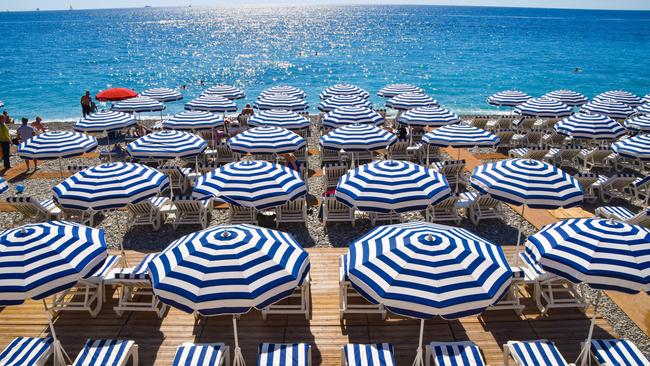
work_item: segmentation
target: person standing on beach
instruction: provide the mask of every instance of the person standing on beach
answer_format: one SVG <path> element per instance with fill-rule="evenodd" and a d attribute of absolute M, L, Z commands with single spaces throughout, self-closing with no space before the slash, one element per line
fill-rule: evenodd
<path fill-rule="evenodd" d="M 28 124 L 28 118 L 24 117 L 22 119 L 22 125 L 17 129 L 17 133 L 19 137 L 21 142 L 24 142 L 30 139 L 37 134 L 34 128 Z M 27 168 L 26 172 L 30 170 L 30 159 L 25 159 Z M 37 164 L 37 160 L 34 159 L 34 171 L 38 170 Z"/>
<path fill-rule="evenodd" d="M 83 117 L 85 117 L 91 113 L 91 105 L 92 101 L 91 99 L 90 92 L 87 90 L 83 96 L 81 98 L 80 102 L 82 109 Z"/>
<path fill-rule="evenodd" d="M 10 161 L 11 137 L 9 130 L 8 125 L 9 124 L 8 119 L 4 118 L 0 124 L 0 142 L 2 153 L 4 165 L 4 169 L 11 169 Z"/>

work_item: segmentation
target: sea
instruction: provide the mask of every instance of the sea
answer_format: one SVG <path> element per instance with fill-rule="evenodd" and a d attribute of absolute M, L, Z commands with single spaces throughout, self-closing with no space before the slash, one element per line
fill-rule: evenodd
<path fill-rule="evenodd" d="M 322 88 L 338 83 L 351 83 L 367 89 L 377 108 L 385 102 L 375 94 L 383 85 L 404 82 L 421 86 L 444 106 L 460 114 L 494 112 L 485 102 L 487 96 L 500 90 L 516 88 L 535 96 L 560 88 L 574 89 L 591 97 L 606 90 L 623 89 L 641 95 L 650 93 L 650 12 L 442 6 L 382 6 L 189 7 L 14 12 L 0 12 L 0 99 L 13 117 L 41 115 L 46 121 L 78 119 L 80 114 L 79 99 L 85 89 L 94 94 L 109 87 L 128 87 L 138 91 L 153 87 L 185 87 L 185 102 L 196 96 L 211 85 L 225 83 L 239 86 L 247 92 L 247 98 L 238 103 L 253 102 L 261 90 L 274 85 L 287 84 L 302 88 L 307 92 L 311 109 L 315 112 Z M 165 114 L 172 114 L 183 110 L 183 101 L 168 104 Z"/>

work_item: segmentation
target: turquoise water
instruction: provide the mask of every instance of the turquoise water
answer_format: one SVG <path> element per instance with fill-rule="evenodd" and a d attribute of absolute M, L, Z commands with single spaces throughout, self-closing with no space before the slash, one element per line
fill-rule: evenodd
<path fill-rule="evenodd" d="M 349 6 L 345 7 L 153 8 L 119 10 L 0 13 L 0 37 L 2 44 L 0 63 L 0 98 L 13 116 L 41 114 L 46 120 L 78 118 L 78 100 L 85 88 L 93 93 L 110 86 L 127 86 L 139 91 L 149 87 L 187 85 L 186 101 L 212 84 L 226 82 L 246 89 L 250 101 L 264 88 L 281 83 L 301 87 L 307 91 L 312 109 L 316 106 L 319 92 L 326 86 L 338 82 L 354 83 L 370 91 L 377 106 L 383 101 L 373 94 L 386 83 L 409 82 L 423 87 L 444 105 L 460 113 L 486 110 L 486 95 L 505 88 L 518 88 L 536 96 L 557 88 L 572 88 L 591 96 L 606 90 L 620 88 L 642 95 L 650 92 L 650 12 L 597 11 L 416 6 Z M 168 111 L 172 113 L 182 109 L 183 102 L 169 104 Z"/>

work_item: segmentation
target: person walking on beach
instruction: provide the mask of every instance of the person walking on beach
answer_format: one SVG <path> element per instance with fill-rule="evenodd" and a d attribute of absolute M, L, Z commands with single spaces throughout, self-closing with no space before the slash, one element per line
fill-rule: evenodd
<path fill-rule="evenodd" d="M 85 117 L 91 113 L 91 105 L 92 101 L 91 99 L 90 92 L 87 90 L 83 96 L 81 98 L 80 102 L 82 109 L 83 117 Z"/>
<path fill-rule="evenodd" d="M 11 136 L 9 131 L 8 124 L 9 124 L 8 119 L 4 118 L 0 124 L 0 142 L 2 153 L 4 165 L 4 169 L 11 169 L 10 160 Z"/>
<path fill-rule="evenodd" d="M 24 142 L 30 139 L 37 134 L 34 128 L 28 124 L 28 118 L 22 117 L 22 124 L 17 130 L 18 137 L 20 138 L 20 142 Z M 27 168 L 26 171 L 30 171 L 30 159 L 25 159 L 26 164 Z M 37 164 L 37 160 L 34 159 L 34 171 L 38 170 Z"/>

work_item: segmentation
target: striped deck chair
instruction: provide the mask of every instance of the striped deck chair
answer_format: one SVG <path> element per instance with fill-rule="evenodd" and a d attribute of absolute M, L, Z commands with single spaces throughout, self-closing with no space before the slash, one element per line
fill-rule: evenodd
<path fill-rule="evenodd" d="M 570 366 L 560 353 L 554 343 L 546 340 L 536 340 L 532 341 L 510 341 L 503 346 L 504 352 L 504 365 L 509 366 L 509 356 L 511 355 L 515 362 L 519 366 Z"/>
<path fill-rule="evenodd" d="M 450 221 L 457 225 L 461 223 L 462 219 L 458 213 L 458 210 L 456 205 L 459 199 L 459 196 L 452 196 L 434 205 L 430 205 L 426 210 L 426 220 L 429 222 L 445 222 Z"/>
<path fill-rule="evenodd" d="M 599 175 L 592 173 L 578 173 L 573 176 L 580 185 L 583 190 L 584 194 L 584 201 L 592 203 L 596 201 L 598 198 L 593 186 L 599 179 Z"/>
<path fill-rule="evenodd" d="M 105 301 L 105 290 L 104 292 L 105 281 L 110 273 L 120 260 L 122 256 L 116 255 L 108 255 L 103 264 L 89 277 L 79 281 L 75 286 L 70 289 L 55 295 L 52 298 L 52 302 L 48 309 L 54 313 L 62 311 L 88 311 L 91 317 L 94 318 L 99 314 Z"/>
<path fill-rule="evenodd" d="M 161 319 L 168 306 L 160 302 L 157 296 L 153 293 L 152 286 L 148 271 L 148 265 L 155 257 L 159 253 L 150 253 L 145 256 L 135 267 L 112 269 L 103 283 L 107 285 L 116 286 L 118 290 L 118 304 L 113 308 L 117 315 L 121 317 L 126 311 L 150 311 L 156 313 Z"/>
<path fill-rule="evenodd" d="M 487 195 L 480 195 L 474 192 L 466 192 L 461 194 L 461 199 L 469 201 L 467 205 L 467 216 L 474 225 L 478 225 L 481 220 L 490 219 L 502 219 L 504 216 L 504 212 L 503 207 L 499 201 Z"/>
<path fill-rule="evenodd" d="M 598 365 L 606 366 L 650 366 L 650 362 L 637 347 L 634 343 L 626 339 L 596 339 L 591 341 L 590 349 L 594 360 L 597 361 Z"/>
<path fill-rule="evenodd" d="M 373 304 L 369 302 L 364 298 L 353 288 L 348 276 L 348 268 L 349 264 L 347 255 L 341 255 L 339 262 L 339 315 L 342 320 L 345 314 L 380 314 L 382 319 L 386 318 L 387 313 L 383 305 L 379 304 Z"/>
<path fill-rule="evenodd" d="M 132 358 L 132 366 L 138 366 L 138 346 L 131 340 L 98 339 L 98 340 L 88 339 L 72 365 L 73 366 L 106 365 L 117 366 L 122 366 L 126 365 L 129 358 Z"/>
<path fill-rule="evenodd" d="M 599 179 L 592 187 L 598 191 L 600 199 L 605 202 L 610 202 L 614 198 L 626 198 L 626 189 L 638 178 L 632 174 L 616 174 L 603 181 Z"/>
<path fill-rule="evenodd" d="M 347 173 L 349 169 L 348 163 L 332 163 L 330 164 L 325 164 L 322 169 L 326 187 L 328 189 L 332 189 L 336 187 L 339 181 L 339 179 Z"/>
<path fill-rule="evenodd" d="M 479 347 L 474 343 L 470 341 L 463 341 L 459 342 L 433 342 L 426 346 L 426 366 L 429 366 L 432 359 L 435 366 L 484 366 L 486 365 L 481 354 Z"/>
<path fill-rule="evenodd" d="M 380 343 L 376 344 L 348 344 L 343 347 L 342 352 L 341 365 L 354 366 L 395 366 L 394 351 L 392 344 L 386 343 Z"/>
<path fill-rule="evenodd" d="M 229 366 L 230 364 L 229 347 L 223 343 L 199 344 L 191 343 L 184 343 L 177 348 L 172 365 L 173 366 Z"/>
<path fill-rule="evenodd" d="M 353 228 L 355 227 L 356 221 L 355 213 L 355 209 L 344 204 L 335 199 L 333 196 L 323 197 L 322 209 L 323 207 L 323 221 L 327 229 L 327 222 L 350 222 Z"/>
<path fill-rule="evenodd" d="M 549 153 L 549 148 L 545 146 L 531 146 L 529 147 L 525 147 L 508 150 L 510 151 L 508 153 L 510 158 L 530 159 L 535 160 L 544 160 L 545 156 Z"/>
<path fill-rule="evenodd" d="M 460 160 L 452 160 L 440 162 L 435 162 L 431 164 L 431 168 L 435 170 L 439 173 L 444 175 L 448 182 L 449 186 L 455 185 L 457 187 L 458 184 L 463 182 L 463 173 L 466 162 L 462 159 Z"/>
<path fill-rule="evenodd" d="M 177 229 L 179 225 L 200 225 L 203 230 L 208 226 L 212 209 L 212 199 L 197 200 L 190 196 L 176 196 L 172 198 L 173 210 L 169 215 L 169 218 L 172 223 L 174 229 Z"/>
<path fill-rule="evenodd" d="M 230 204 L 229 205 L 229 224 L 246 224 L 257 225 L 257 213 L 254 208 L 246 207 Z"/>
<path fill-rule="evenodd" d="M 595 213 L 597 217 L 603 217 L 601 218 L 611 219 L 629 224 L 642 226 L 650 228 L 650 208 L 645 208 L 636 213 L 622 206 L 604 206 L 596 209 Z"/>
<path fill-rule="evenodd" d="M 630 196 L 640 200 L 644 201 L 645 206 L 648 206 L 650 201 L 650 175 L 638 178 L 633 182 L 628 187 L 624 188 L 624 192 Z"/>
<path fill-rule="evenodd" d="M 5 366 L 41 366 L 45 364 L 53 352 L 53 342 L 52 338 L 24 337 L 17 337 L 12 340 L 0 354 L 0 365 Z"/>
<path fill-rule="evenodd" d="M 129 204 L 127 207 L 129 215 L 128 221 L 131 226 L 147 226 L 151 225 L 154 231 L 158 231 L 161 227 L 162 223 L 164 223 L 167 215 L 160 209 L 169 203 L 169 197 L 153 197 L 135 204 Z"/>
<path fill-rule="evenodd" d="M 293 201 L 290 201 L 276 208 L 276 229 L 282 223 L 306 223 L 307 219 L 307 206 L 305 198 L 300 198 Z"/>
<path fill-rule="evenodd" d="M 52 199 L 40 201 L 28 196 L 24 197 L 14 196 L 6 197 L 6 202 L 19 212 L 21 216 L 17 221 L 20 222 L 26 221 L 37 222 L 41 222 L 56 219 L 60 219 L 62 212 Z"/>
<path fill-rule="evenodd" d="M 584 170 L 591 170 L 594 168 L 609 168 L 609 162 L 608 158 L 613 154 L 609 148 L 601 147 L 597 147 L 590 149 L 583 149 L 577 156 L 577 160 Z"/>
<path fill-rule="evenodd" d="M 258 360 L 258 366 L 311 366 L 311 346 L 305 343 L 285 344 L 262 343 L 259 345 Z"/>

